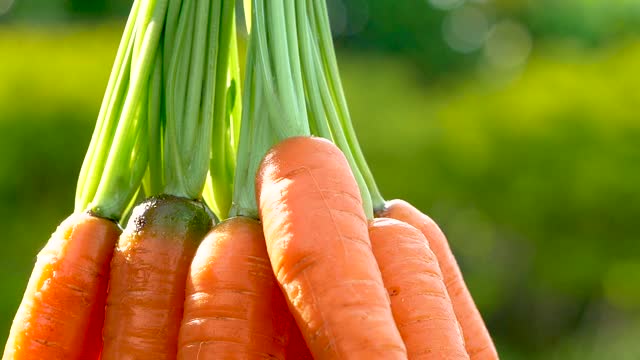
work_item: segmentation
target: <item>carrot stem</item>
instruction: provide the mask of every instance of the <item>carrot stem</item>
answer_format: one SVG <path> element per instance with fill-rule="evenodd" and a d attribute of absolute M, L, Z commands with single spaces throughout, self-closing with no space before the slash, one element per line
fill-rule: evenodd
<path fill-rule="evenodd" d="M 308 15 L 306 1 L 302 1 L 297 8 L 297 16 L 302 65 L 304 85 L 305 85 L 305 93 L 309 107 L 308 110 L 308 116 L 313 135 L 314 134 L 330 140 L 334 139 L 328 124 L 325 120 L 327 118 L 320 93 L 318 75 L 315 67 L 314 56 L 312 45 L 312 33 L 311 28 L 307 19 Z"/>
<path fill-rule="evenodd" d="M 351 119 L 346 99 L 339 75 L 338 65 L 332 40 L 326 2 L 322 0 L 309 0 L 312 4 L 309 17 L 315 31 L 313 38 L 318 39 L 317 49 L 322 63 L 317 65 L 317 74 L 323 74 L 326 78 L 333 105 L 337 111 L 341 129 L 344 133 L 345 139 L 348 149 L 341 144 L 335 142 L 345 154 L 349 153 L 352 158 L 348 158 L 353 169 L 358 169 L 364 185 L 358 180 L 362 193 L 366 187 L 373 209 L 377 211 L 383 209 L 385 201 L 380 192 L 366 161 L 358 141 Z"/>
<path fill-rule="evenodd" d="M 315 118 L 320 120 L 315 122 L 318 124 L 327 121 L 332 135 L 331 139 L 343 152 L 349 163 L 360 190 L 366 215 L 371 220 L 374 216 L 370 193 L 366 182 L 360 171 L 351 149 L 348 138 L 343 130 L 344 116 L 345 112 L 340 110 L 332 90 L 323 62 L 322 53 L 320 45 L 316 39 L 319 39 L 323 21 L 317 14 L 314 14 L 314 5 L 307 8 L 309 12 L 302 19 L 303 25 L 311 35 L 308 38 L 307 48 L 308 64 L 309 68 L 306 73 L 309 78 L 315 77 L 316 83 L 316 88 L 312 91 L 307 91 L 308 103 L 312 104 L 311 109 L 318 109 L 324 107 L 324 112 L 316 114 Z M 319 96 L 312 94 L 313 92 L 317 92 Z M 318 103 L 314 107 L 313 103 Z"/>
<path fill-rule="evenodd" d="M 311 132 L 307 115 L 297 35 L 295 2 L 279 0 L 254 0 L 252 8 L 252 20 L 246 69 L 242 114 L 233 199 L 230 216 L 244 216 L 257 218 L 258 210 L 255 198 L 255 174 L 262 159 L 270 147 L 277 142 L 293 136 L 309 136 Z"/>
<path fill-rule="evenodd" d="M 296 33 L 295 22 L 287 21 L 283 0 L 254 0 L 253 10 L 255 14 L 251 17 L 255 22 L 252 26 L 253 31 L 249 42 L 257 42 L 257 64 L 260 70 L 258 73 L 262 80 L 267 108 L 271 115 L 270 122 L 278 139 L 282 140 L 289 137 L 310 135 L 304 100 L 304 94 L 299 91 L 304 88 L 299 77 L 294 77 L 291 71 L 292 67 L 299 68 L 299 59 L 289 55 L 298 53 L 296 42 L 289 42 L 288 33 Z M 287 47 L 291 47 L 290 52 Z"/>
<path fill-rule="evenodd" d="M 208 199 L 218 216 L 226 216 L 231 190 L 231 176 L 234 160 L 230 160 L 224 144 L 228 142 L 229 122 L 226 117 L 227 89 L 234 10 L 232 1 L 216 2 L 209 0 L 185 0 L 178 6 L 172 6 L 167 16 L 172 23 L 166 26 L 165 55 L 166 122 L 164 126 L 164 184 L 162 193 L 193 199 L 201 198 L 205 183 L 209 184 Z"/>
<path fill-rule="evenodd" d="M 229 216 L 243 216 L 258 219 L 258 209 L 255 197 L 255 175 L 263 157 L 271 146 L 273 137 L 268 122 L 262 78 L 256 72 L 257 68 L 255 64 L 257 60 L 255 55 L 257 45 L 253 38 L 256 33 L 252 33 L 252 39 L 249 43 L 246 71 L 245 87 L 243 96 L 244 104 L 242 111 L 242 121 L 240 129 L 239 143 L 232 205 Z"/>
<path fill-rule="evenodd" d="M 75 202 L 75 211 L 80 212 L 85 210 L 93 198 L 99 185 L 102 174 L 118 121 L 119 109 L 126 93 L 128 76 L 130 71 L 131 61 L 131 55 L 135 33 L 135 25 L 140 6 L 140 0 L 136 0 L 133 5 L 123 33 L 99 113 L 95 129 L 81 169 L 77 186 Z"/>
<path fill-rule="evenodd" d="M 165 54 L 173 54 L 176 36 L 178 32 L 178 21 L 183 1 L 179 0 L 180 1 L 170 1 L 168 7 L 167 12 L 164 32 L 163 37 L 163 45 Z M 169 62 L 165 61 L 163 64 L 163 74 L 165 78 L 168 76 L 169 66 Z"/>
<path fill-rule="evenodd" d="M 316 0 L 293 1 L 273 0 L 254 0 L 251 9 L 253 15 L 245 17 L 252 19 L 247 72 L 245 100 L 251 108 L 243 113 L 243 125 L 252 129 L 240 132 L 246 136 L 244 144 L 254 144 L 257 136 L 265 136 L 262 146 L 269 145 L 269 135 L 255 134 L 260 126 L 266 127 L 276 142 L 295 136 L 317 135 L 333 141 L 345 154 L 360 189 L 366 216 L 372 220 L 374 216 L 374 207 L 381 207 L 384 202 L 367 167 L 363 168 L 364 158 L 357 144 L 339 78 L 331 37 L 328 16 L 324 2 L 320 3 Z M 265 155 L 265 149 L 243 147 L 241 138 L 238 161 L 243 167 L 236 172 L 236 192 L 232 214 L 238 215 L 255 216 L 257 207 L 253 200 L 253 184 L 251 180 L 257 168 L 255 164 Z M 255 111 L 258 104 L 264 107 L 259 111 Z M 268 121 L 268 126 L 260 124 Z"/>
<path fill-rule="evenodd" d="M 105 218 L 118 219 L 127 207 L 139 188 L 143 176 L 146 171 L 148 158 L 147 113 L 146 101 L 148 96 L 148 88 L 150 75 L 164 23 L 168 0 L 148 1 L 142 12 L 137 13 L 135 38 L 129 47 L 132 51 L 128 86 L 113 138 L 104 167 L 101 171 L 100 181 L 89 207 L 95 213 Z M 94 171 L 101 170 L 94 167 Z"/>
<path fill-rule="evenodd" d="M 212 117 L 212 105 L 209 101 L 204 103 L 203 114 L 203 119 L 199 119 L 201 102 L 204 93 L 211 92 L 214 77 L 213 74 L 205 82 L 205 64 L 208 71 L 215 74 L 215 54 L 217 49 L 214 47 L 208 47 L 208 36 L 217 40 L 220 20 L 219 13 L 219 7 L 213 6 L 212 10 L 213 16 L 209 18 L 209 10 L 212 4 L 210 0 L 198 0 L 196 5 L 195 24 L 191 46 L 192 55 L 190 63 L 188 63 L 188 77 L 184 115 L 183 123 L 183 127 L 184 140 L 179 138 L 180 142 L 189 139 L 197 139 L 197 132 L 203 129 L 199 127 L 199 123 L 208 122 L 204 120 Z M 207 47 L 214 55 L 212 60 L 207 63 L 206 54 Z M 186 150 L 191 149 L 193 144 L 181 144 L 180 150 Z M 195 193 L 199 194 L 203 185 L 196 186 Z M 189 119 L 198 119 L 195 121 L 189 121 Z M 204 157 L 208 160 L 208 155 Z M 202 169 L 208 168 L 203 166 Z M 187 187 L 187 191 L 191 190 Z M 207 144 L 211 141 L 206 141 Z"/>
<path fill-rule="evenodd" d="M 231 98 L 235 96 L 235 90 L 232 77 L 231 60 L 232 54 L 236 52 L 236 43 L 232 42 L 235 32 L 235 5 L 233 1 L 224 1 L 220 4 L 213 5 L 221 7 L 219 33 L 209 38 L 210 48 L 214 48 L 213 43 L 218 42 L 218 54 L 210 54 L 210 64 L 214 64 L 215 73 L 209 74 L 213 77 L 207 81 L 205 95 L 211 97 L 216 97 L 212 109 L 206 109 L 207 117 L 210 111 L 213 118 L 213 129 L 211 147 L 210 168 L 212 184 L 212 208 L 219 218 L 226 218 L 230 209 L 233 186 L 233 174 L 235 170 L 235 162 L 234 149 L 228 145 L 233 143 L 232 113 L 231 109 L 240 101 Z M 217 55 L 217 59 L 213 56 Z"/>
<path fill-rule="evenodd" d="M 163 102 L 162 101 L 162 84 L 163 80 L 162 73 L 162 49 L 159 49 L 156 55 L 153 71 L 151 76 L 149 89 L 148 112 L 149 146 L 148 173 L 148 180 L 147 196 L 156 195 L 160 193 L 164 182 L 163 178 L 162 129 L 164 121 L 164 114 L 162 111 Z"/>
<path fill-rule="evenodd" d="M 230 57 L 230 76 L 229 95 L 227 98 L 228 103 L 227 108 L 231 115 L 230 119 L 231 139 L 230 145 L 233 147 L 233 154 L 234 166 L 235 164 L 235 158 L 239 144 L 239 138 L 241 123 L 242 108 L 241 93 L 241 81 L 240 60 L 238 52 L 238 45 L 237 32 L 232 30 L 231 34 Z M 236 17 L 234 12 L 232 28 L 232 29 L 236 29 Z"/>
<path fill-rule="evenodd" d="M 202 11 L 196 11 L 196 0 L 184 0 L 177 21 L 176 37 L 170 52 L 166 53 L 165 58 L 169 63 L 165 86 L 166 90 L 166 113 L 167 119 L 165 127 L 165 163 L 164 172 L 165 182 L 162 192 L 168 194 L 188 198 L 198 198 L 200 190 L 196 189 L 195 193 L 190 191 L 187 166 L 198 161 L 192 152 L 196 149 L 203 149 L 203 145 L 197 143 L 198 139 L 189 136 L 195 131 L 187 129 L 198 125 L 198 118 L 193 116 L 193 111 L 187 110 L 194 101 L 188 101 L 189 84 L 193 82 L 193 86 L 202 86 L 201 73 L 201 69 L 197 72 L 191 72 L 191 62 L 194 57 L 194 34 L 197 28 L 202 27 Z M 199 104 L 200 97 L 198 93 L 196 100 Z M 205 131 L 204 137 L 210 132 Z M 190 147 L 186 148 L 188 142 Z"/>

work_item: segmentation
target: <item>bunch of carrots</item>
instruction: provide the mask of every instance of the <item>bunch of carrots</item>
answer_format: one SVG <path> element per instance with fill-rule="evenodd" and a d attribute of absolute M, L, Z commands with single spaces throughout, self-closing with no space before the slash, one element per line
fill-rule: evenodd
<path fill-rule="evenodd" d="M 444 236 L 436 223 L 404 200 L 383 200 L 357 141 L 340 79 L 324 0 L 245 0 L 245 15 L 249 36 L 242 92 L 234 0 L 135 0 L 120 44 L 95 129 L 78 181 L 74 213 L 64 220 L 40 252 L 7 340 L 3 359 L 27 359 L 498 359 L 497 353 Z"/>

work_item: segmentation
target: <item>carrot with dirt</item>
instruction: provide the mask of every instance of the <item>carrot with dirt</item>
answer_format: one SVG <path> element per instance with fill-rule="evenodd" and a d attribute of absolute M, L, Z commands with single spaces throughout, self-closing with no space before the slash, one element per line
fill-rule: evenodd
<path fill-rule="evenodd" d="M 109 292 L 107 298 L 105 321 L 103 333 L 104 339 L 103 359 L 172 359 L 176 357 L 178 331 L 183 312 L 184 292 L 189 265 L 198 245 L 211 226 L 211 220 L 202 203 L 174 196 L 167 195 L 149 198 L 134 209 L 131 218 L 118 243 L 111 266 Z"/>
<path fill-rule="evenodd" d="M 446 238 L 435 222 L 408 203 L 400 200 L 386 201 L 382 197 L 360 147 L 351 121 L 347 104 L 340 80 L 338 68 L 329 25 L 326 5 L 324 1 L 312 1 L 313 5 L 309 7 L 310 31 L 312 35 L 307 37 L 311 44 L 307 52 L 315 57 L 315 66 L 310 60 L 305 78 L 305 83 L 314 84 L 317 91 L 307 93 L 309 105 L 318 118 L 326 118 L 329 124 L 329 131 L 317 131 L 318 135 L 332 139 L 347 156 L 352 156 L 356 165 L 352 166 L 355 174 L 361 173 L 363 181 L 359 181 L 361 188 L 367 188 L 368 192 L 362 191 L 365 204 L 370 203 L 377 216 L 394 218 L 406 222 L 421 231 L 426 238 L 440 265 L 446 286 L 453 305 L 454 311 L 463 331 L 467 351 L 472 360 L 497 359 L 498 355 L 492 340 L 481 316 L 466 286 L 459 268 Z"/>
<path fill-rule="evenodd" d="M 109 267 L 115 244 L 121 231 L 117 223 L 124 215 L 139 188 L 147 162 L 146 137 L 140 135 L 146 127 L 146 116 L 141 110 L 147 81 L 144 74 L 149 72 L 144 62 L 154 56 L 147 47 L 138 52 L 138 61 L 132 61 L 134 45 L 140 34 L 149 29 L 151 21 L 158 19 L 153 7 L 143 7 L 143 0 L 134 3 L 119 47 L 91 142 L 79 176 L 74 213 L 64 220 L 39 254 L 21 303 L 13 322 L 2 359 L 83 359 L 98 359 L 102 348 L 102 333 L 105 301 L 108 284 Z M 131 76 L 132 71 L 141 76 Z"/>
<path fill-rule="evenodd" d="M 406 345 L 409 359 L 469 359 L 464 344 L 460 327 L 456 319 L 437 259 L 429 247 L 423 234 L 412 226 L 394 219 L 378 218 L 369 223 L 369 234 L 375 256 L 391 300 L 391 305 L 395 321 Z"/>
<path fill-rule="evenodd" d="M 192 260 L 200 243 L 213 225 L 212 217 L 201 199 L 209 168 L 216 107 L 226 106 L 225 95 L 216 92 L 216 82 L 220 74 L 227 74 L 228 40 L 221 41 L 222 18 L 232 7 L 227 3 L 223 10 L 220 2 L 209 0 L 170 1 L 166 15 L 166 22 L 151 76 L 150 109 L 159 109 L 149 120 L 150 137 L 156 139 L 150 146 L 149 177 L 145 185 L 146 200 L 136 207 L 116 247 L 112 263 L 103 334 L 104 342 L 103 359 L 175 359 L 178 355 L 180 326 L 183 318 L 188 275 Z"/>

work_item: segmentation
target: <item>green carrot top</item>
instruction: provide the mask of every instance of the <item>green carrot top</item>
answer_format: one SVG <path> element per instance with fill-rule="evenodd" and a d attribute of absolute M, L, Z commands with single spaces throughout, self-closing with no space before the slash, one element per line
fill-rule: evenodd
<path fill-rule="evenodd" d="M 193 199 L 201 198 L 211 163 L 216 208 L 222 213 L 229 208 L 233 168 L 235 163 L 234 148 L 237 136 L 227 134 L 239 132 L 228 121 L 227 108 L 240 109 L 239 102 L 233 95 L 234 86 L 227 86 L 229 64 L 232 59 L 237 63 L 237 54 L 230 52 L 234 25 L 233 1 L 195 0 L 135 0 L 121 42 L 94 133 L 79 179 L 76 201 L 76 211 L 89 209 L 100 216 L 119 220 L 130 204 L 144 181 L 145 196 L 164 194 Z"/>
<path fill-rule="evenodd" d="M 325 105 L 335 142 L 347 156 L 357 179 L 362 192 L 365 187 L 370 197 L 370 205 L 376 211 L 384 209 L 385 201 L 380 192 L 363 154 L 352 123 L 346 99 L 340 78 L 337 61 L 332 39 L 326 1 L 322 0 L 311 0 L 312 5 L 307 11 L 310 27 L 307 38 L 310 43 L 309 58 L 313 58 L 313 66 L 306 73 L 310 82 L 315 74 L 321 96 Z M 311 103 L 321 104 L 317 98 L 309 101 Z M 368 215 L 373 215 L 368 211 L 366 203 L 365 208 Z M 323 113 L 319 111 L 317 117 Z M 309 96 L 314 93 L 308 92 Z M 364 199 L 367 194 L 363 194 Z"/>
<path fill-rule="evenodd" d="M 237 41 L 235 15 L 235 0 L 222 0 L 220 28 L 219 32 L 218 59 L 216 63 L 215 83 L 214 94 L 215 98 L 213 116 L 213 132 L 211 144 L 210 176 L 209 181 L 205 189 L 204 198 L 217 216 L 221 219 L 227 218 L 231 205 L 231 198 L 233 190 L 233 178 L 235 170 L 242 105 L 240 94 L 240 68 Z"/>
<path fill-rule="evenodd" d="M 292 136 L 311 136 L 304 97 L 304 86 L 302 82 L 301 69 L 295 26 L 296 26 L 295 1 L 254 0 L 250 16 L 252 20 L 246 68 L 244 102 L 233 197 L 231 216 L 240 215 L 258 218 L 258 212 L 255 196 L 255 174 L 262 159 L 270 147 L 279 141 Z"/>
<path fill-rule="evenodd" d="M 317 135 L 333 141 L 345 154 L 360 188 L 366 215 L 373 218 L 372 190 L 377 207 L 384 202 L 379 194 L 357 143 L 351 123 L 339 78 L 331 36 L 325 0 L 288 1 L 284 0 L 252 0 L 251 29 L 245 86 L 244 102 L 232 214 L 256 217 L 258 212 L 255 197 L 255 174 L 262 158 L 271 146 L 287 137 Z"/>
<path fill-rule="evenodd" d="M 169 9 L 163 61 L 164 99 L 165 110 L 162 133 L 163 144 L 161 149 L 155 149 L 156 154 L 163 153 L 162 166 L 163 181 L 160 188 L 162 193 L 192 199 L 200 198 L 208 172 L 213 120 L 213 107 L 215 72 L 215 63 L 217 59 L 218 26 L 220 9 L 213 1 L 186 0 L 181 2 L 174 2 Z M 151 189 L 155 193 L 160 189 Z"/>
<path fill-rule="evenodd" d="M 233 2 L 228 0 L 223 1 L 203 0 L 170 1 L 162 46 L 162 55 L 152 78 L 152 89 L 157 87 L 156 105 L 149 107 L 163 109 L 150 122 L 150 126 L 151 149 L 148 180 L 145 185 L 150 195 L 165 194 L 198 200 L 202 195 L 210 165 L 214 191 L 208 202 L 219 217 L 223 215 L 229 203 L 231 178 L 227 174 L 234 165 L 235 159 L 228 147 L 234 143 L 227 136 L 228 131 L 233 131 L 226 109 L 232 97 L 227 87 L 228 68 L 231 57 L 231 45 L 234 22 Z"/>
<path fill-rule="evenodd" d="M 155 57 L 164 22 L 167 6 L 167 0 L 135 0 L 116 56 L 96 125 L 80 174 L 76 193 L 75 210 L 80 211 L 90 210 L 98 216 L 119 220 L 139 190 L 141 181 L 147 166 L 148 151 L 146 94 L 153 61 Z"/>

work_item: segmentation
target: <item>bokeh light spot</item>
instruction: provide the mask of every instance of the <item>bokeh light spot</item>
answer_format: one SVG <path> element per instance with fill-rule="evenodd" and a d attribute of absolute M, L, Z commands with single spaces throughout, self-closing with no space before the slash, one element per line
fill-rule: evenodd
<path fill-rule="evenodd" d="M 367 24 L 369 20 L 369 8 L 367 0 L 349 0 L 350 7 L 348 13 L 348 18 L 347 35 L 352 35 L 357 34 L 363 31 Z"/>
<path fill-rule="evenodd" d="M 443 32 L 446 43 L 454 50 L 463 53 L 468 53 L 478 49 L 484 44 L 489 28 L 489 22 L 487 17 L 483 11 L 476 7 L 466 6 L 453 11 L 444 19 L 443 26 Z"/>
<path fill-rule="evenodd" d="M 486 41 L 484 49 L 484 55 L 488 63 L 493 67 L 509 69 L 520 67 L 526 62 L 532 49 L 532 39 L 528 29 L 519 23 L 511 20 L 505 20 L 498 23 L 491 28 Z"/>
<path fill-rule="evenodd" d="M 2 16 L 8 13 L 11 9 L 14 3 L 14 0 L 0 0 L 0 16 Z"/>
<path fill-rule="evenodd" d="M 369 17 L 369 8 L 366 0 L 350 0 L 346 3 L 342 0 L 327 0 L 327 6 L 333 36 L 347 36 L 356 34 L 362 31 L 368 23 Z"/>
<path fill-rule="evenodd" d="M 342 0 L 328 0 L 327 3 L 327 8 L 329 15 L 331 30 L 334 36 L 339 35 L 343 35 L 347 31 L 348 21 L 348 16 L 347 9 L 345 5 Z"/>

